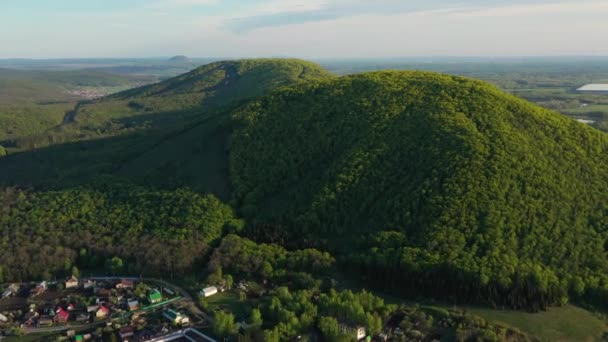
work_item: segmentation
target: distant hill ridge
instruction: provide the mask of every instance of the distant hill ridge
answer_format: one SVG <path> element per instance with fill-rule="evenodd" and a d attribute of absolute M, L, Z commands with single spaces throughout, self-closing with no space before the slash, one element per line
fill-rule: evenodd
<path fill-rule="evenodd" d="M 191 59 L 186 56 L 182 55 L 178 55 L 173 57 L 168 60 L 169 63 L 179 64 L 183 64 L 192 63 Z"/>

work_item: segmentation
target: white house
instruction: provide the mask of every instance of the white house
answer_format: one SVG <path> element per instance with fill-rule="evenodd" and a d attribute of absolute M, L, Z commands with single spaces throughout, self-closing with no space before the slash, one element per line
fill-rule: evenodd
<path fill-rule="evenodd" d="M 356 337 L 357 342 L 358 341 L 364 339 L 366 336 L 366 331 L 364 327 L 359 326 L 355 327 L 348 325 L 344 324 L 340 324 L 339 327 L 341 332 L 350 336 Z"/>
<path fill-rule="evenodd" d="M 9 319 L 5 316 L 1 314 L 0 315 L 0 322 L 6 323 L 8 320 Z"/>
<path fill-rule="evenodd" d="M 183 326 L 184 325 L 188 325 L 189 323 L 189 318 L 181 313 L 175 311 L 171 309 L 169 309 L 163 313 L 163 315 L 166 319 L 172 323 L 178 324 Z"/>
<path fill-rule="evenodd" d="M 78 278 L 72 275 L 71 277 L 67 279 L 65 283 L 65 288 L 67 289 L 72 288 L 76 288 L 80 285 L 79 284 Z"/>
<path fill-rule="evenodd" d="M 209 297 L 214 295 L 218 293 L 219 292 L 218 288 L 214 286 L 210 286 L 210 287 L 205 288 L 199 293 L 201 297 Z"/>

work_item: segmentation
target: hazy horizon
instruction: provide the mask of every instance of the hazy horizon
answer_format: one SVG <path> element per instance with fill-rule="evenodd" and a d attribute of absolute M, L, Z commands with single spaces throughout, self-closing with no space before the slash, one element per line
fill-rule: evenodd
<path fill-rule="evenodd" d="M 437 57 L 505 57 L 608 56 L 605 36 L 608 31 L 608 2 L 600 0 L 510 0 L 432 0 L 420 1 L 378 0 L 373 2 L 362 0 L 119 0 L 64 1 L 34 0 L 5 0 L 0 5 L 0 58 L 56 59 L 79 58 L 140 58 L 144 56 L 169 56 L 175 54 L 191 56 L 236 56 L 243 58 L 266 56 L 294 56 L 311 59 Z"/>

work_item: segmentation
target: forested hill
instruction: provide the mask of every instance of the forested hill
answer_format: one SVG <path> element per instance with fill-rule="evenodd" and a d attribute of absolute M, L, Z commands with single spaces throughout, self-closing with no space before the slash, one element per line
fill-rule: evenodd
<path fill-rule="evenodd" d="M 304 84 L 264 97 L 234 114 L 236 125 L 231 152 L 231 174 L 238 206 L 251 224 L 276 228 L 272 233 L 318 244 L 323 237 L 334 250 L 350 255 L 349 261 L 357 271 L 385 286 L 392 286 L 402 291 L 499 302 L 518 307 L 552 304 L 565 300 L 567 293 L 601 292 L 608 287 L 608 261 L 606 250 L 608 241 L 608 135 L 504 93 L 483 82 L 425 72 L 378 72 Z"/>
<path fill-rule="evenodd" d="M 318 65 L 310 62 L 294 59 L 246 59 L 244 60 L 214 62 L 195 69 L 190 72 L 153 85 L 149 85 L 119 93 L 106 99 L 123 99 L 154 96 L 169 96 L 178 94 L 209 93 L 219 101 L 234 101 L 235 97 L 240 98 L 257 96 L 277 87 L 311 79 L 328 78 L 333 76 Z"/>

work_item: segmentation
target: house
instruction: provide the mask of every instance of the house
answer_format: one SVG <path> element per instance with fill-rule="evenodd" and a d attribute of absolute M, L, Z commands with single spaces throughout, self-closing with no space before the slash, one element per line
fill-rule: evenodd
<path fill-rule="evenodd" d="M 69 312 L 63 309 L 62 307 L 58 307 L 53 318 L 54 322 L 59 322 L 64 323 L 68 321 L 69 316 Z"/>
<path fill-rule="evenodd" d="M 172 296 L 175 296 L 175 292 L 172 290 L 166 287 L 165 288 L 164 286 L 163 291 L 166 293 Z"/>
<path fill-rule="evenodd" d="M 27 312 L 24 316 L 22 320 L 26 326 L 31 326 L 35 325 L 36 322 L 38 317 L 38 313 L 34 311 Z"/>
<path fill-rule="evenodd" d="M 76 288 L 80 285 L 79 284 L 78 278 L 73 275 L 65 281 L 65 288 L 68 289 L 72 288 Z"/>
<path fill-rule="evenodd" d="M 95 312 L 99 309 L 99 305 L 92 305 L 87 307 L 87 312 L 90 313 Z"/>
<path fill-rule="evenodd" d="M 153 304 L 158 303 L 162 301 L 162 297 L 161 293 L 157 290 L 155 288 L 149 295 L 149 302 Z"/>
<path fill-rule="evenodd" d="M 163 316 L 170 322 L 174 324 L 183 325 L 188 325 L 189 323 L 189 318 L 186 316 L 182 314 L 171 309 L 169 309 L 163 313 Z"/>
<path fill-rule="evenodd" d="M 6 290 L 3 292 L 2 297 L 3 298 L 7 298 L 18 293 L 20 289 L 20 285 L 15 283 L 14 283 L 7 287 Z"/>
<path fill-rule="evenodd" d="M 89 317 L 90 316 L 86 313 L 82 312 L 80 313 L 78 313 L 75 318 L 75 321 L 81 323 L 88 321 Z"/>
<path fill-rule="evenodd" d="M 8 318 L 2 314 L 0 312 L 0 322 L 4 323 L 8 322 Z"/>
<path fill-rule="evenodd" d="M 126 342 L 130 340 L 134 335 L 134 328 L 130 326 L 128 326 L 121 328 L 119 331 L 119 335 L 123 342 Z"/>
<path fill-rule="evenodd" d="M 30 295 L 33 297 L 38 296 L 45 292 L 48 288 L 48 283 L 45 281 L 43 281 L 37 285 L 31 293 Z"/>
<path fill-rule="evenodd" d="M 355 327 L 348 325 L 344 324 L 340 324 L 339 327 L 340 331 L 344 334 L 353 337 L 355 337 L 357 341 L 364 339 L 366 336 L 366 331 L 364 327 L 359 326 Z"/>
<path fill-rule="evenodd" d="M 75 305 L 73 304 L 69 304 L 67 308 L 68 311 L 72 311 L 75 310 Z"/>
<path fill-rule="evenodd" d="M 102 304 L 96 312 L 96 317 L 99 318 L 103 318 L 107 317 L 110 313 L 110 309 L 103 305 Z"/>
<path fill-rule="evenodd" d="M 127 302 L 128 308 L 130 311 L 134 311 L 138 309 L 139 309 L 139 302 L 136 300 L 132 300 Z"/>
<path fill-rule="evenodd" d="M 206 288 L 205 288 L 199 293 L 201 297 L 209 297 L 218 293 L 219 292 L 217 287 L 213 286 L 211 286 Z"/>
<path fill-rule="evenodd" d="M 84 282 L 83 283 L 83 288 L 86 289 L 90 289 L 95 288 L 96 284 L 97 283 L 89 279 L 88 279 Z"/>
<path fill-rule="evenodd" d="M 134 287 L 134 281 L 125 279 L 122 279 L 116 286 L 117 289 L 133 289 Z"/>
<path fill-rule="evenodd" d="M 103 288 L 99 289 L 98 293 L 100 297 L 110 297 L 112 293 L 112 290 Z"/>

